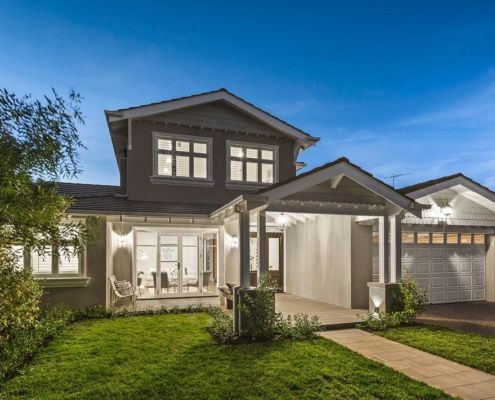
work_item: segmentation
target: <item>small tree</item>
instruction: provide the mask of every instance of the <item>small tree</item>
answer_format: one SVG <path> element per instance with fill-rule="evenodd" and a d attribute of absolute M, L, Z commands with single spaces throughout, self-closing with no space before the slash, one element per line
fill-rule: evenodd
<path fill-rule="evenodd" d="M 37 283 L 33 280 L 29 269 L 17 268 L 17 257 L 11 246 L 16 243 L 41 255 L 46 252 L 46 246 L 53 246 L 55 253 L 79 253 L 84 246 L 89 236 L 90 228 L 81 222 L 60 224 L 71 202 L 69 198 L 59 195 L 56 190 L 55 181 L 61 178 L 72 178 L 80 172 L 78 165 L 78 151 L 84 147 L 77 134 L 77 126 L 84 123 L 80 108 L 80 95 L 74 92 L 70 93 L 67 99 L 59 96 L 54 90 L 51 97 L 45 96 L 43 100 L 33 100 L 30 95 L 21 97 L 0 88 L 0 310 L 0 343 L 17 330 L 32 326 L 36 321 L 39 310 L 39 300 L 42 292 Z"/>

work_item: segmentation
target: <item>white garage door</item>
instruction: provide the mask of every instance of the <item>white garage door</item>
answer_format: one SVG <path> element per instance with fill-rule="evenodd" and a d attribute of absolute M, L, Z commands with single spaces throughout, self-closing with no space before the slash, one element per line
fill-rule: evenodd
<path fill-rule="evenodd" d="M 429 303 L 442 303 L 485 300 L 485 247 L 483 235 L 459 234 L 437 234 L 404 232 L 402 248 L 402 272 L 408 271 L 414 276 L 420 287 L 428 288 Z M 373 262 L 374 280 L 378 280 L 378 260 L 377 253 L 378 247 L 375 243 Z"/>

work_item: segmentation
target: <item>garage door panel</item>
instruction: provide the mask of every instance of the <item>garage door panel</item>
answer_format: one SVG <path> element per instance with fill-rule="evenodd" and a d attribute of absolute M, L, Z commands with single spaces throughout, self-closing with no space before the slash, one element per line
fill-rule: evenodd
<path fill-rule="evenodd" d="M 430 270 L 430 264 L 427 262 L 419 262 L 415 264 L 414 273 L 418 274 L 422 274 L 425 273 L 429 274 Z"/>
<path fill-rule="evenodd" d="M 431 265 L 431 273 L 442 273 L 446 272 L 446 266 L 444 262 L 432 262 Z"/>
<path fill-rule="evenodd" d="M 459 276 L 459 285 L 462 287 L 468 287 L 472 286 L 472 277 L 470 276 Z"/>
<path fill-rule="evenodd" d="M 448 290 L 446 293 L 446 301 L 449 302 L 455 302 L 459 301 L 459 294 L 458 290 Z"/>
<path fill-rule="evenodd" d="M 403 271 L 411 271 L 420 288 L 428 288 L 428 294 L 429 302 L 433 303 L 456 302 L 463 301 L 484 300 L 486 295 L 485 284 L 485 246 L 477 244 L 459 244 L 455 245 L 445 244 L 409 244 L 402 247 L 402 265 Z"/>
<path fill-rule="evenodd" d="M 446 262 L 447 270 L 448 273 L 458 273 L 459 268 L 458 264 L 460 263 L 452 261 L 450 261 L 450 260 Z"/>
<path fill-rule="evenodd" d="M 471 272 L 472 270 L 472 262 L 470 261 L 461 261 L 459 264 L 459 271 L 460 273 L 464 273 Z"/>
<path fill-rule="evenodd" d="M 418 259 L 429 259 L 430 257 L 430 248 L 428 247 L 416 247 L 415 252 L 415 258 Z"/>
<path fill-rule="evenodd" d="M 443 248 L 431 248 L 430 255 L 431 253 L 431 258 L 444 258 L 445 256 L 445 249 Z"/>
<path fill-rule="evenodd" d="M 432 289 L 430 297 L 430 302 L 433 303 L 441 303 L 446 301 L 446 292 L 442 290 L 443 291 L 433 291 Z"/>
<path fill-rule="evenodd" d="M 485 288 L 478 288 L 473 291 L 473 300 L 485 300 Z"/>
<path fill-rule="evenodd" d="M 402 252 L 401 250 L 402 256 L 402 258 L 414 258 L 415 254 L 414 253 L 414 247 L 408 246 L 407 247 L 403 246 L 402 247 Z"/>
<path fill-rule="evenodd" d="M 484 272 L 485 270 L 485 264 L 484 262 L 476 261 L 474 262 L 473 263 L 473 271 L 478 272 Z"/>
<path fill-rule="evenodd" d="M 446 280 L 448 280 L 444 277 L 431 277 L 431 289 L 432 291 L 439 288 L 443 289 L 447 286 L 446 284 Z"/>
<path fill-rule="evenodd" d="M 478 286 L 485 286 L 485 276 L 483 275 L 476 275 L 474 276 L 473 277 L 473 285 Z"/>
<path fill-rule="evenodd" d="M 473 300 L 472 295 L 472 290 L 460 290 L 459 293 L 459 301 L 469 301 Z"/>

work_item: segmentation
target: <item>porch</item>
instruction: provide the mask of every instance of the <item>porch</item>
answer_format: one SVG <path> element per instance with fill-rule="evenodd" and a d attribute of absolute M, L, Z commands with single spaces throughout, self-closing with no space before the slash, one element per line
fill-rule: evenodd
<path fill-rule="evenodd" d="M 369 311 L 365 309 L 349 309 L 326 303 L 286 293 L 276 293 L 276 310 L 285 315 L 291 315 L 299 313 L 307 314 L 310 316 L 317 316 L 320 322 L 326 330 L 341 329 L 353 327 L 360 321 L 358 314 L 364 315 Z"/>

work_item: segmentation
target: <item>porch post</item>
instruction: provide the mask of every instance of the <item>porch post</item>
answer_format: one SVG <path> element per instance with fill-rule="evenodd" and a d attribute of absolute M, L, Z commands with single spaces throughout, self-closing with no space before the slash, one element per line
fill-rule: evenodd
<path fill-rule="evenodd" d="M 389 263 L 389 230 L 388 217 L 380 216 L 379 219 L 379 283 L 385 283 L 389 281 L 390 274 Z"/>
<path fill-rule="evenodd" d="M 257 214 L 257 263 L 257 276 L 259 280 L 261 274 L 267 272 L 267 262 L 266 258 L 267 254 L 267 248 L 266 225 L 266 210 L 259 210 Z"/>
<path fill-rule="evenodd" d="M 399 282 L 401 278 L 401 241 L 402 237 L 401 232 L 401 219 L 400 215 L 390 216 L 390 235 L 391 239 L 390 244 L 390 282 L 395 283 Z"/>
<path fill-rule="evenodd" d="M 240 260 L 239 264 L 240 268 L 240 287 L 244 289 L 250 288 L 250 214 L 246 204 L 242 208 L 239 214 L 239 252 Z"/>

